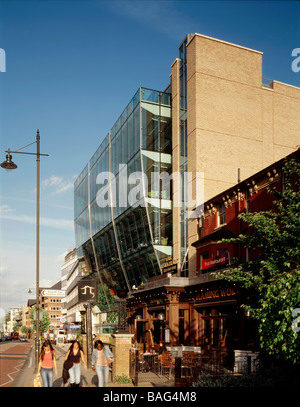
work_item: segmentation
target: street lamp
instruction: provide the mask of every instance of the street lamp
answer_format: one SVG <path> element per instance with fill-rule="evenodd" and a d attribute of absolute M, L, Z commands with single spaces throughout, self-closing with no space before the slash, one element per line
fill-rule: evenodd
<path fill-rule="evenodd" d="M 126 302 L 127 292 L 127 291 L 128 290 L 120 289 L 116 291 L 119 298 L 118 301 L 118 319 L 119 317 L 118 325 L 118 329 L 117 333 L 129 333 L 127 327 Z"/>
<path fill-rule="evenodd" d="M 37 184 L 36 191 L 37 189 L 36 208 L 36 305 L 37 309 L 36 316 L 36 330 L 35 353 L 36 351 L 35 362 L 36 368 L 38 367 L 39 353 L 39 289 L 39 229 L 40 207 L 40 156 L 48 156 L 48 154 L 40 154 L 40 139 L 39 130 L 37 130 L 36 141 L 33 142 L 15 151 L 10 151 L 10 149 L 7 150 L 6 160 L 0 166 L 5 169 L 9 171 L 17 168 L 17 165 L 12 161 L 12 157 L 11 153 L 16 154 L 22 154 L 35 155 L 37 164 Z M 35 144 L 36 142 L 36 153 L 23 152 L 19 151 L 29 146 Z"/>

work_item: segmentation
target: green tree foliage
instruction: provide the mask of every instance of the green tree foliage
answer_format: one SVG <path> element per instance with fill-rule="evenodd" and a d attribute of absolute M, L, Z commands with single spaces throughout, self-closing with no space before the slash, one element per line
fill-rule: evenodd
<path fill-rule="evenodd" d="M 221 240 L 225 243 L 231 243 L 242 244 L 250 249 L 254 249 L 258 254 L 256 260 L 242 263 L 239 259 L 234 259 L 232 266 L 227 272 L 217 274 L 222 278 L 235 283 L 245 295 L 246 300 L 244 306 L 250 313 L 251 317 L 258 321 L 258 329 L 261 349 L 268 354 L 277 359 L 295 363 L 299 362 L 300 347 L 299 339 L 300 333 L 295 325 L 295 312 L 300 306 L 300 292 L 299 288 L 300 266 L 300 169 L 299 160 L 295 159 L 286 160 L 283 170 L 285 187 L 283 192 L 279 192 L 275 188 L 267 190 L 277 198 L 274 202 L 274 211 L 265 211 L 253 213 L 242 213 L 238 217 L 249 225 L 250 234 L 240 234 L 237 238 Z"/>
<path fill-rule="evenodd" d="M 106 310 L 110 308 L 108 307 L 113 307 L 117 305 L 115 297 L 112 293 L 108 286 L 105 285 L 103 289 L 101 284 L 98 284 L 97 291 L 97 304 L 100 310 Z"/>
<path fill-rule="evenodd" d="M 38 329 L 41 331 L 46 331 L 48 326 L 50 325 L 50 319 L 48 314 L 47 311 L 42 308 L 40 308 L 40 310 L 42 313 L 42 319 L 40 320 L 41 324 L 41 327 Z M 36 320 L 35 316 L 36 312 L 36 306 L 33 306 L 31 310 L 29 315 L 32 321 L 33 326 L 33 330 L 36 331 Z"/>

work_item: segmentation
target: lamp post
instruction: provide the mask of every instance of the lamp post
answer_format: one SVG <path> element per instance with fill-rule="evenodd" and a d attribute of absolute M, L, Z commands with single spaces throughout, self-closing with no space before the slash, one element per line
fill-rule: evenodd
<path fill-rule="evenodd" d="M 129 333 L 128 329 L 127 328 L 127 321 L 126 308 L 126 304 L 127 290 L 123 290 L 121 289 L 116 291 L 119 298 L 118 301 L 118 315 L 119 319 L 118 324 L 118 328 L 117 333 Z"/>
<path fill-rule="evenodd" d="M 37 308 L 36 317 L 36 325 L 35 358 L 35 364 L 36 368 L 38 367 L 39 351 L 39 231 L 40 209 L 40 156 L 48 156 L 48 154 L 40 154 L 40 139 L 39 130 L 37 130 L 36 141 L 33 142 L 15 151 L 10 151 L 10 149 L 7 150 L 6 160 L 0 166 L 5 169 L 9 171 L 17 168 L 17 166 L 12 160 L 11 153 L 16 154 L 23 154 L 34 155 L 36 156 L 37 168 L 36 174 L 37 184 L 36 188 L 37 192 L 36 203 L 36 310 Z M 20 151 L 29 146 L 35 144 L 36 142 L 36 153 L 32 153 Z"/>

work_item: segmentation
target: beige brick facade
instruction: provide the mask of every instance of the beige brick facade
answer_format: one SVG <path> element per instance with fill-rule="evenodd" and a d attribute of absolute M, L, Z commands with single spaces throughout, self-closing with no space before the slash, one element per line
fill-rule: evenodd
<path fill-rule="evenodd" d="M 179 76 L 179 61 L 180 60 L 176 59 L 172 66 L 172 72 L 176 73 L 172 77 L 172 84 L 171 82 L 172 90 L 172 107 L 173 105 L 172 114 L 172 173 L 180 172 L 180 147 L 179 149 L 180 141 L 179 119 L 180 113 L 180 99 Z M 180 240 L 177 239 L 180 237 L 180 209 L 177 205 L 173 205 L 173 236 L 177 238 L 173 241 L 173 258 L 174 262 L 179 263 L 180 261 Z M 173 188 L 173 194 L 172 198 L 173 202 L 176 202 L 178 192 Z"/>
<path fill-rule="evenodd" d="M 114 355 L 113 372 L 113 381 L 117 377 L 125 377 L 130 378 L 129 372 L 130 358 L 130 348 L 132 344 L 132 339 L 134 335 L 132 334 L 127 334 L 117 333 L 112 335 L 113 341 L 113 351 Z"/>
<path fill-rule="evenodd" d="M 260 52 L 201 35 L 195 33 L 187 45 L 187 119 L 188 171 L 193 173 L 193 191 L 195 191 L 195 180 L 196 172 L 204 172 L 205 181 L 204 200 L 207 200 L 237 182 L 239 168 L 242 180 L 295 150 L 300 143 L 300 88 L 274 81 L 269 87 L 263 86 L 262 73 L 262 53 Z M 179 62 L 177 59 L 172 66 L 172 80 L 173 154 L 173 171 L 178 171 L 180 159 L 179 154 Z M 191 245 L 197 238 L 197 220 L 189 220 L 189 273 L 191 277 L 196 272 L 195 250 Z M 180 241 L 180 230 L 174 226 L 173 239 L 174 260 L 179 259 Z M 173 215 L 173 225 L 178 225 L 178 209 Z"/>

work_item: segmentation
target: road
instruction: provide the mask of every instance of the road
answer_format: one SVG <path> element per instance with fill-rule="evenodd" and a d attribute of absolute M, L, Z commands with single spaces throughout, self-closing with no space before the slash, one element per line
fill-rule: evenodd
<path fill-rule="evenodd" d="M 0 387 L 11 387 L 29 356 L 30 351 L 32 347 L 32 343 L 26 342 L 12 341 L 7 342 L 0 342 Z M 32 361 L 30 358 L 29 365 Z"/>

